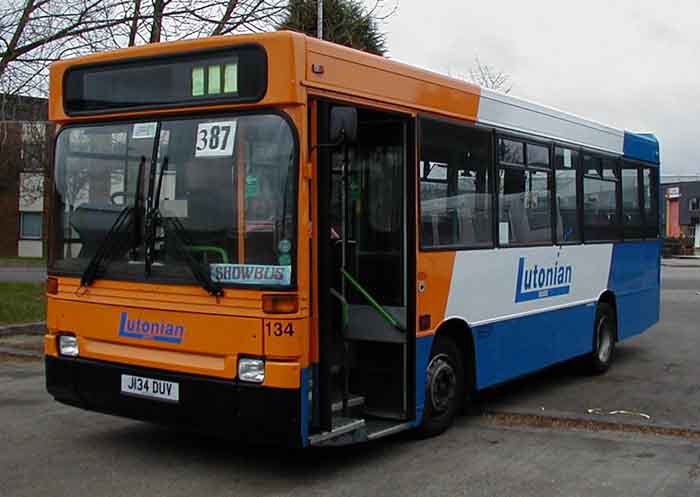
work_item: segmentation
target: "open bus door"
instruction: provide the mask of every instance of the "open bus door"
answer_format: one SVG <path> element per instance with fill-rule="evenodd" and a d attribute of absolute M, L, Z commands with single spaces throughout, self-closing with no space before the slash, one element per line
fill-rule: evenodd
<path fill-rule="evenodd" d="M 318 229 L 316 233 L 318 274 L 319 344 L 318 399 L 314 408 L 317 435 L 312 436 L 312 443 L 342 443 L 374 438 L 410 427 L 415 414 L 415 290 L 415 240 L 414 207 L 414 174 L 408 165 L 414 163 L 412 150 L 412 121 L 403 115 L 317 101 L 317 135 L 312 146 L 318 148 L 317 181 Z"/>

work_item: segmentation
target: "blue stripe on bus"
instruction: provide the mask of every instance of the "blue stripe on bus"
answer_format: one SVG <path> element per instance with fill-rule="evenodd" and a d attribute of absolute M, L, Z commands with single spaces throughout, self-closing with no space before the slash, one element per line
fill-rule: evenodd
<path fill-rule="evenodd" d="M 657 138 L 652 134 L 624 132 L 624 137 L 623 152 L 625 157 L 639 160 L 655 164 L 660 164 L 659 145 Z"/>
<path fill-rule="evenodd" d="M 425 401 L 425 386 L 427 366 L 430 358 L 434 335 L 417 338 L 416 343 L 416 379 L 415 383 L 416 387 L 416 414 L 414 426 L 419 426 L 422 421 Z"/>
<path fill-rule="evenodd" d="M 596 302 L 580 305 L 516 318 L 474 327 L 472 333 L 475 346 L 477 389 L 483 389 L 533 372 L 551 365 L 589 353 L 593 348 L 593 331 L 596 308 Z M 660 259 L 661 241 L 647 241 L 619 243 L 614 245 L 608 284 L 608 289 L 614 293 L 617 304 L 618 326 L 618 339 L 623 340 L 642 333 L 659 320 L 660 286 Z"/>
<path fill-rule="evenodd" d="M 660 266 L 661 244 L 659 240 L 621 243 L 614 245 L 608 288 L 615 294 L 617 304 L 618 338 L 622 340 L 640 334 L 659 320 L 660 308 Z"/>
<path fill-rule="evenodd" d="M 593 347 L 592 336 L 593 322 L 595 315 L 595 304 L 590 303 L 516 318 L 491 324 L 474 327 L 472 331 L 475 345 L 477 389 L 483 389 L 527 374 L 565 360 L 591 352 Z"/>
<path fill-rule="evenodd" d="M 310 409 L 309 408 L 309 385 L 312 371 L 311 366 L 307 368 L 302 368 L 300 374 L 300 415 L 301 443 L 302 447 L 308 446 L 309 440 Z"/>
<path fill-rule="evenodd" d="M 476 386 L 478 390 L 490 387 L 591 352 L 593 348 L 593 331 L 597 302 L 584 304 L 540 313 L 474 327 L 472 333 L 475 346 L 476 364 Z M 648 241 L 617 243 L 613 248 L 608 287 L 615 295 L 617 302 L 618 324 L 618 338 L 622 340 L 640 334 L 659 320 L 660 262 L 661 241 Z M 433 339 L 432 335 L 416 339 L 416 427 L 421 423 L 425 405 L 425 373 L 430 356 Z"/>

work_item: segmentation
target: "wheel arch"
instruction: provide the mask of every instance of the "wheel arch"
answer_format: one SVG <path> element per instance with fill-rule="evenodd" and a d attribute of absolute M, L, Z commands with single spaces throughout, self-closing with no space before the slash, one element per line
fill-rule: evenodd
<path fill-rule="evenodd" d="M 474 393 L 476 386 L 476 359 L 474 339 L 471 328 L 467 322 L 463 319 L 454 317 L 443 321 L 438 327 L 435 334 L 435 341 L 441 337 L 449 338 L 454 341 L 458 348 L 462 359 L 465 375 L 465 393 L 470 394 Z"/>

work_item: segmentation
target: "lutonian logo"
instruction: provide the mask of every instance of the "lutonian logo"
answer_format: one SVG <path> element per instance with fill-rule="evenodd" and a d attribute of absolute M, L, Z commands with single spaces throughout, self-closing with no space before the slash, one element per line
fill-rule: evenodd
<path fill-rule="evenodd" d="M 573 267 L 570 265 L 560 265 L 558 260 L 550 266 L 527 265 L 525 257 L 520 257 L 518 267 L 515 298 L 516 303 L 569 294 L 573 278 Z"/>
<path fill-rule="evenodd" d="M 149 321 L 142 319 L 130 319 L 127 312 L 122 312 L 120 317 L 119 334 L 121 336 L 132 338 L 147 339 L 180 344 L 184 336 L 185 329 L 185 325 L 171 323 L 162 321 Z"/>

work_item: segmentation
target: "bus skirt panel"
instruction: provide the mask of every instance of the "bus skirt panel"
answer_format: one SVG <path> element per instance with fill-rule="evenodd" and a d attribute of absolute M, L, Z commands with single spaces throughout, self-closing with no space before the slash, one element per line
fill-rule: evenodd
<path fill-rule="evenodd" d="M 46 356 L 46 384 L 48 392 L 59 402 L 93 411 L 161 424 L 179 426 L 252 444 L 297 447 L 306 445 L 301 427 L 303 413 L 300 389 L 285 389 L 246 384 L 233 380 L 225 380 L 77 358 L 67 358 Z M 138 397 L 121 393 L 122 374 L 177 383 L 179 394 L 178 402 Z"/>

